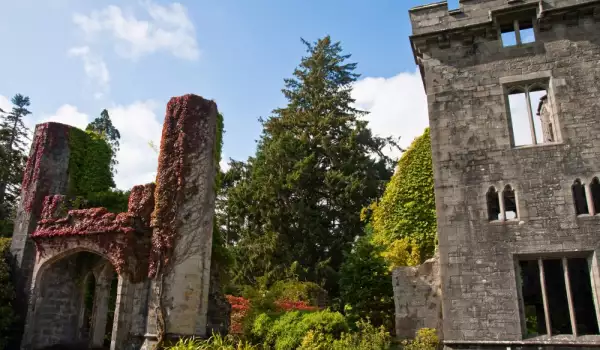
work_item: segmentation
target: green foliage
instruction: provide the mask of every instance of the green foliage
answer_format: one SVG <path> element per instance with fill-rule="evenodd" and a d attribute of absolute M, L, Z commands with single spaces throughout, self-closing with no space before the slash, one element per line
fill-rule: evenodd
<path fill-rule="evenodd" d="M 429 129 L 426 129 L 423 135 L 416 139 L 400 159 L 396 172 L 387 186 L 384 194 L 379 203 L 372 205 L 373 243 L 386 247 L 387 251 L 384 255 L 392 266 L 405 265 L 416 265 L 433 256 L 436 243 L 436 222 L 431 149 Z"/>
<path fill-rule="evenodd" d="M 208 340 L 184 339 L 179 340 L 175 345 L 166 347 L 167 350 L 258 350 L 258 347 L 254 346 L 247 342 L 242 340 L 238 340 L 230 336 L 222 336 L 219 334 L 213 334 Z"/>
<path fill-rule="evenodd" d="M 335 312 L 328 311 L 308 312 L 292 311 L 285 313 L 278 317 L 274 317 L 263 314 L 256 319 L 252 331 L 253 336 L 260 340 L 264 347 L 271 349 L 282 350 L 291 350 L 296 349 L 301 345 L 304 338 L 310 331 L 317 332 L 331 337 L 335 339 L 339 339 L 341 335 L 349 330 L 347 322 L 342 314 Z"/>
<path fill-rule="evenodd" d="M 384 350 L 391 349 L 392 338 L 388 332 L 382 327 L 377 328 L 367 321 L 361 320 L 357 322 L 357 332 L 342 333 L 340 339 L 334 339 L 331 335 L 316 331 L 309 331 L 303 339 L 299 350 Z"/>
<path fill-rule="evenodd" d="M 6 236 L 10 236 L 12 232 L 11 228 L 20 191 L 23 174 L 27 157 L 26 149 L 25 149 L 30 132 L 23 122 L 24 118 L 32 113 L 26 108 L 30 106 L 30 98 L 17 93 L 11 101 L 14 106 L 10 112 L 0 111 L 0 220 L 4 221 L 0 229 L 0 235 Z"/>
<path fill-rule="evenodd" d="M 108 111 L 104 109 L 99 117 L 87 125 L 86 131 L 90 131 L 95 133 L 103 138 L 109 145 L 111 149 L 111 172 L 116 173 L 115 166 L 119 163 L 116 159 L 116 155 L 119 149 L 120 133 L 118 129 L 114 127 L 110 118 Z"/>
<path fill-rule="evenodd" d="M 368 237 L 360 238 L 351 253 L 347 255 L 341 268 L 340 283 L 341 298 L 345 306 L 345 313 L 350 320 L 369 319 L 375 326 L 383 326 L 389 330 L 393 330 L 393 318 L 394 312 L 393 289 L 391 283 L 391 276 L 386 262 L 381 256 L 381 250 L 370 242 Z"/>
<path fill-rule="evenodd" d="M 103 137 L 92 131 L 83 131 L 76 128 L 72 128 L 69 133 L 69 144 L 71 152 L 71 156 L 69 162 L 69 186 L 70 184 L 69 194 L 87 197 L 89 194 L 97 192 L 104 192 L 115 186 L 111 169 L 111 165 L 112 151 L 110 146 Z"/>
<path fill-rule="evenodd" d="M 403 341 L 403 350 L 436 350 L 439 345 L 439 339 L 437 333 L 435 329 L 428 328 L 424 328 L 417 331 L 417 334 L 415 339 L 411 341 Z"/>
<path fill-rule="evenodd" d="M 13 302 L 15 298 L 15 293 L 10 274 L 10 268 L 7 261 L 11 240 L 4 238 L 0 238 L 0 349 L 4 349 L 10 340 L 12 333 L 12 327 L 16 317 L 13 308 Z"/>
<path fill-rule="evenodd" d="M 128 203 L 129 199 L 130 191 L 124 191 L 113 189 L 105 191 L 88 193 L 85 199 L 86 201 L 86 206 L 91 208 L 100 207 L 105 207 L 109 211 L 114 213 L 118 213 L 127 212 L 128 208 Z"/>
<path fill-rule="evenodd" d="M 275 110 L 270 118 L 262 121 L 263 131 L 258 144 L 256 154 L 245 163 L 231 163 L 231 169 L 225 176 L 229 181 L 226 193 L 221 195 L 227 200 L 220 223 L 226 227 L 225 231 L 235 257 L 234 280 L 238 285 L 255 284 L 259 278 L 267 278 L 269 283 L 282 279 L 285 269 L 296 262 L 304 268 L 299 272 L 301 280 L 311 281 L 324 287 L 333 298 L 338 294 L 338 275 L 344 252 L 350 250 L 356 237 L 363 234 L 359 214 L 361 209 L 379 197 L 392 173 L 391 165 L 381 151 L 391 141 L 373 136 L 363 117 L 365 113 L 353 108 L 352 84 L 360 76 L 354 72 L 356 64 L 347 62 L 350 56 L 342 53 L 341 43 L 333 42 L 328 36 L 313 43 L 304 42 L 308 52 L 290 79 L 285 79 L 284 95 L 288 101 L 287 106 Z M 373 154 L 382 155 L 377 160 Z"/>

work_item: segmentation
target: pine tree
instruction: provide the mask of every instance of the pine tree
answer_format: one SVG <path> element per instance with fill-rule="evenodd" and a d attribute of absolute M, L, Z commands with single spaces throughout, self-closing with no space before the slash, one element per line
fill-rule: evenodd
<path fill-rule="evenodd" d="M 113 153 L 112 157 L 111 166 L 111 170 L 115 175 L 116 171 L 116 166 L 118 163 L 116 156 L 120 146 L 119 139 L 120 141 L 120 133 L 118 129 L 114 127 L 108 112 L 105 108 L 101 113 L 100 117 L 97 118 L 87 125 L 86 130 L 88 131 L 92 131 L 101 135 L 102 135 L 111 147 Z"/>
<path fill-rule="evenodd" d="M 29 138 L 29 129 L 25 126 L 23 118 L 32 113 L 26 108 L 30 106 L 30 100 L 28 96 L 24 96 L 20 94 L 16 94 L 11 101 L 14 106 L 10 112 L 1 113 L 0 130 L 0 203 L 2 204 L 0 210 L 0 220 L 9 220 L 14 210 L 20 191 L 21 182 L 27 156 L 25 148 L 26 142 Z"/>
<path fill-rule="evenodd" d="M 262 120 L 263 132 L 258 143 L 256 155 L 237 170 L 240 179 L 227 192 L 227 213 L 231 228 L 239 231 L 229 237 L 237 237 L 234 247 L 237 262 L 235 268 L 238 283 L 253 283 L 259 278 L 278 279 L 291 264 L 297 263 L 304 268 L 301 278 L 321 284 L 333 295 L 337 294 L 336 277 L 343 259 L 343 253 L 349 250 L 357 237 L 364 233 L 360 218 L 361 209 L 380 196 L 392 173 L 392 161 L 381 152 L 391 141 L 373 136 L 363 117 L 366 113 L 354 108 L 351 94 L 352 84 L 360 76 L 354 72 L 357 64 L 345 62 L 351 55 L 343 55 L 340 43 L 333 43 L 328 36 L 313 43 L 304 42 L 309 55 L 303 58 L 293 77 L 285 80 L 285 87 L 282 91 L 288 102 L 287 106 L 275 110 L 270 118 Z"/>

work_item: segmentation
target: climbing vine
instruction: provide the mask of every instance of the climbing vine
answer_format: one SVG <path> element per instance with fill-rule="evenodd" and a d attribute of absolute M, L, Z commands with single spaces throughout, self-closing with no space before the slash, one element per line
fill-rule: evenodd
<path fill-rule="evenodd" d="M 436 220 L 433 174 L 431 152 L 430 133 L 428 127 L 422 135 L 413 141 L 409 149 L 402 155 L 395 173 L 388 184 L 381 200 L 372 206 L 373 243 L 386 247 L 386 252 L 382 254 L 391 265 L 416 265 L 433 256 L 435 250 L 437 225 Z"/>
<path fill-rule="evenodd" d="M 111 170 L 112 149 L 102 136 L 90 131 L 85 131 L 75 128 L 70 128 L 68 133 L 69 139 L 69 146 L 71 154 L 68 167 L 69 179 L 69 194 L 87 197 L 88 194 L 107 191 L 115 186 Z"/>

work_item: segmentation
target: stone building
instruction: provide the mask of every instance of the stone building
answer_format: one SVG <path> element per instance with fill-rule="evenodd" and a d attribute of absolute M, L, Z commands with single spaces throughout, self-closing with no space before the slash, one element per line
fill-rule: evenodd
<path fill-rule="evenodd" d="M 63 124 L 49 123 L 37 125 L 31 151 L 24 178 L 11 249 L 14 259 L 19 314 L 23 316 L 23 332 L 20 349 L 39 349 L 57 344 L 74 346 L 78 348 L 149 349 L 159 340 L 187 336 L 203 337 L 219 326 L 219 317 L 228 317 L 228 304 L 219 299 L 211 272 L 212 233 L 214 211 L 216 162 L 214 154 L 217 128 L 217 108 L 215 103 L 194 95 L 171 98 L 167 108 L 161 143 L 156 184 L 135 186 L 131 191 L 128 212 L 116 214 L 101 208 L 69 210 L 69 190 L 73 180 L 73 158 L 76 153 L 72 142 L 74 133 L 82 131 Z M 210 310 L 216 306 L 224 306 L 220 311 Z"/>
<path fill-rule="evenodd" d="M 446 2 L 414 7 L 409 13 L 413 31 L 410 40 L 427 95 L 434 170 L 439 242 L 443 341 L 447 349 L 600 348 L 600 271 L 598 265 L 600 242 L 600 0 L 461 0 L 459 9 L 449 10 Z M 406 302 L 413 308 L 424 307 Z"/>

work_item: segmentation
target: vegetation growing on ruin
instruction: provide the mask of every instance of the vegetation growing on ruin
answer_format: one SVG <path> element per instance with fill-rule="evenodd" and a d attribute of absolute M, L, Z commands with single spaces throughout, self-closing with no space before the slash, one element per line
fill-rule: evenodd
<path fill-rule="evenodd" d="M 395 173 L 388 184 L 381 200 L 371 206 L 371 222 L 373 226 L 373 244 L 385 247 L 383 255 L 391 266 L 412 266 L 417 265 L 432 257 L 434 253 L 437 240 L 436 235 L 437 230 L 431 149 L 429 129 L 426 129 L 423 135 L 414 140 L 410 147 L 402 156 L 399 162 Z"/>
<path fill-rule="evenodd" d="M 111 169 L 112 150 L 110 146 L 102 136 L 92 131 L 85 131 L 75 128 L 71 128 L 68 134 L 70 151 L 71 153 L 68 168 L 70 178 L 69 181 L 69 193 L 86 197 L 90 193 L 107 191 L 115 186 Z"/>

